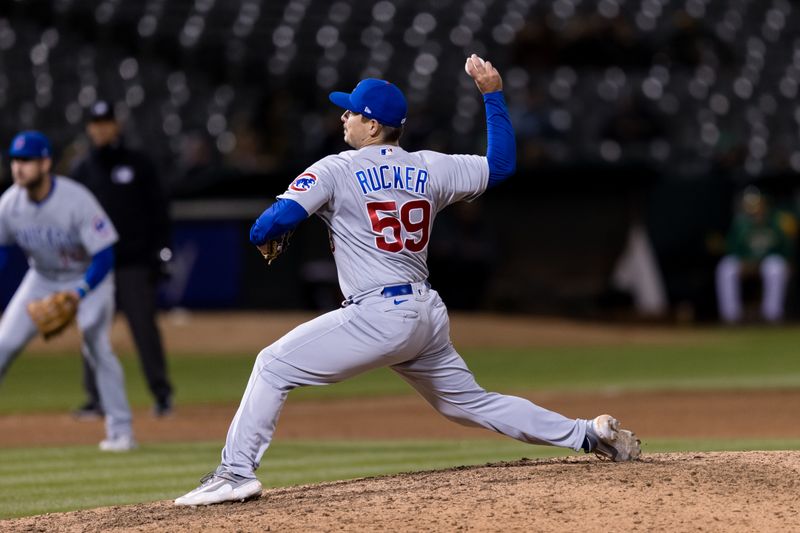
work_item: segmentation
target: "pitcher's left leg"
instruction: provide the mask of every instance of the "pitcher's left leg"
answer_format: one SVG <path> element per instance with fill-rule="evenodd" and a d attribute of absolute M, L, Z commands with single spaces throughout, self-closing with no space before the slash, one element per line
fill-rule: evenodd
<path fill-rule="evenodd" d="M 222 468 L 240 476 L 252 478 L 272 439 L 280 412 L 289 392 L 299 386 L 332 384 L 374 368 L 391 365 L 414 356 L 419 349 L 420 339 L 412 334 L 418 323 L 418 315 L 411 310 L 406 317 L 380 312 L 367 305 L 354 305 L 330 312 L 300 326 L 260 352 L 238 410 L 230 426 L 222 456 Z"/>

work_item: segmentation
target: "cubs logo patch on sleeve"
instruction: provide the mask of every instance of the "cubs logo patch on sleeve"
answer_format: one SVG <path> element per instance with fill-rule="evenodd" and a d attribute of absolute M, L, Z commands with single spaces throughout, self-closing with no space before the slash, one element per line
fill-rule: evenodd
<path fill-rule="evenodd" d="M 317 184 L 317 176 L 312 173 L 308 172 L 300 175 L 293 181 L 289 188 L 291 190 L 297 192 L 304 192 L 308 190 Z"/>

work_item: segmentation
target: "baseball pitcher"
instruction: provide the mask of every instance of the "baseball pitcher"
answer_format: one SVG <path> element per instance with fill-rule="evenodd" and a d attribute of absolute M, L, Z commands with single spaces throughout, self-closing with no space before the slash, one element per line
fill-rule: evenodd
<path fill-rule="evenodd" d="M 0 270 L 6 260 L 10 244 L 18 244 L 27 256 L 30 267 L 0 319 L 0 381 L 14 359 L 38 332 L 46 338 L 56 335 L 76 319 L 83 338 L 83 353 L 94 370 L 105 415 L 106 437 L 99 446 L 102 451 L 122 452 L 136 448 L 131 425 L 131 415 L 125 391 L 123 371 L 111 348 L 109 332 L 114 312 L 113 245 L 117 240 L 116 230 L 94 196 L 83 186 L 67 178 L 51 175 L 51 148 L 49 140 L 40 132 L 26 130 L 13 139 L 9 153 L 14 183 L 0 198 Z"/>
<path fill-rule="evenodd" d="M 607 414 L 591 420 L 571 419 L 542 408 L 525 399 L 485 391 L 478 384 L 450 340 L 447 309 L 436 291 L 427 283 L 427 249 L 436 213 L 456 201 L 470 201 L 512 175 L 515 169 L 515 139 L 503 96 L 501 74 L 489 63 L 472 54 L 464 66 L 484 97 L 488 138 L 487 155 L 447 155 L 431 151 L 407 152 L 398 145 L 408 111 L 402 91 L 385 80 L 363 79 L 351 93 L 331 92 L 330 101 L 345 110 L 342 117 L 344 141 L 354 149 L 321 159 L 299 175 L 273 205 L 260 216 L 251 229 L 250 239 L 270 262 L 286 248 L 287 234 L 312 213 L 323 219 L 329 228 L 341 289 L 347 297 L 341 308 L 301 325 L 260 352 L 241 403 L 228 432 L 220 466 L 202 480 L 199 487 L 174 501 L 178 505 L 201 505 L 259 497 L 262 488 L 254 473 L 271 441 L 281 408 L 290 390 L 300 386 L 331 384 L 381 366 L 389 366 L 444 416 L 461 424 L 486 428 L 528 443 L 553 445 L 595 453 L 618 462 L 637 458 L 641 452 L 638 439 Z"/>

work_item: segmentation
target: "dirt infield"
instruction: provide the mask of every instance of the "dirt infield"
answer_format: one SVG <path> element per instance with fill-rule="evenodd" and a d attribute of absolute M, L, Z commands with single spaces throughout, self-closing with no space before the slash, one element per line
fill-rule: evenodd
<path fill-rule="evenodd" d="M 799 490 L 800 452 L 738 452 L 732 453 L 651 454 L 634 463 L 609 463 L 586 457 L 515 462 L 267 490 L 260 500 L 201 508 L 175 508 L 170 501 L 38 516 L 2 522 L 4 532 L 46 531 L 51 532 L 163 531 L 180 532 L 209 531 L 560 531 L 795 531 L 800 529 L 800 514 L 796 499 Z"/>
<path fill-rule="evenodd" d="M 800 427 L 797 423 L 797 414 L 800 410 L 800 391 L 739 391 L 629 392 L 614 394 L 544 393 L 525 394 L 533 402 L 572 417 L 593 417 L 601 410 L 611 412 L 645 439 L 652 438 L 800 438 Z M 492 438 L 495 434 L 479 429 L 462 427 L 444 419 L 418 396 L 381 398 L 292 402 L 290 397 L 283 411 L 276 435 L 277 439 L 459 439 Z M 102 421 L 77 421 L 65 413 L 31 414 L 0 416 L 0 447 L 39 445 L 93 444 L 103 437 Z M 134 423 L 137 438 L 143 443 L 198 440 L 224 440 L 228 425 L 235 412 L 236 405 L 212 406 L 178 406 L 175 415 L 167 419 L 155 419 L 146 411 L 135 412 Z"/>

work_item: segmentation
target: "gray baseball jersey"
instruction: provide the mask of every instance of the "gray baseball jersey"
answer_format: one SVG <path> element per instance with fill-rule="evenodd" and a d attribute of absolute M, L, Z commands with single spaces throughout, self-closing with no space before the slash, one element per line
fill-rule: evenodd
<path fill-rule="evenodd" d="M 0 380 L 18 354 L 36 334 L 36 328 L 26 311 L 27 303 L 58 291 L 75 289 L 82 280 L 94 254 L 118 241 L 116 230 L 94 196 L 84 186 L 64 177 L 54 175 L 51 193 L 41 202 L 33 202 L 24 188 L 14 185 L 0 197 L 0 245 L 17 243 L 28 256 L 30 268 L 5 310 L 0 321 Z M 83 334 L 83 353 L 95 371 L 102 406 L 106 415 L 106 433 L 110 439 L 131 435 L 131 415 L 125 391 L 123 371 L 111 348 L 109 332 L 114 312 L 114 274 L 110 274 L 81 300 L 76 321 Z"/>
<path fill-rule="evenodd" d="M 284 194 L 278 197 L 297 201 L 309 214 L 315 213 L 323 219 L 330 229 L 333 251 L 342 291 L 345 296 L 356 295 L 367 290 L 397 283 L 422 281 L 428 278 L 427 249 L 435 215 L 446 206 L 461 200 L 472 200 L 486 190 L 490 168 L 485 157 L 473 155 L 448 155 L 430 151 L 408 152 L 397 146 L 369 146 L 362 149 L 347 151 L 324 158 L 310 167 L 295 180 Z"/>
<path fill-rule="evenodd" d="M 342 291 L 348 298 L 343 307 L 301 325 L 260 352 L 238 410 L 229 429 L 221 461 L 222 467 L 241 476 L 252 477 L 271 441 L 283 403 L 289 391 L 299 386 L 332 384 L 377 367 L 389 366 L 444 416 L 461 424 L 489 429 L 525 442 L 581 449 L 590 420 L 570 419 L 518 397 L 488 392 L 481 388 L 450 341 L 448 312 L 438 293 L 427 284 L 427 247 L 435 214 L 450 203 L 476 198 L 487 188 L 489 171 L 486 158 L 480 156 L 448 155 L 427 151 L 410 153 L 396 146 L 369 146 L 324 158 L 297 177 L 281 197 L 297 201 L 309 213 L 317 213 L 329 225 Z"/>
<path fill-rule="evenodd" d="M 86 271 L 94 254 L 116 242 L 119 237 L 110 220 L 94 196 L 83 186 L 68 178 L 53 176 L 53 188 L 48 197 L 38 203 L 30 200 L 26 190 L 15 185 L 9 188 L 0 198 L 0 245 L 17 243 L 27 255 L 30 267 L 48 279 L 61 280 L 80 278 Z"/>

